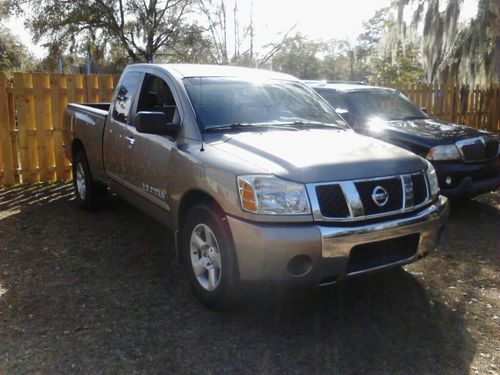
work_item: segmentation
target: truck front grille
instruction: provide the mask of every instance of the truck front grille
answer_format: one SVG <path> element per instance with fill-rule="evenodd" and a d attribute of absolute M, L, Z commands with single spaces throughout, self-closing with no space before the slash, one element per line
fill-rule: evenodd
<path fill-rule="evenodd" d="M 307 186 L 312 205 L 315 221 L 355 221 L 364 220 L 413 211 L 428 203 L 430 198 L 426 177 L 424 172 L 406 175 L 351 181 L 343 181 L 327 183 L 311 184 Z M 377 199 L 377 194 L 382 195 L 381 199 Z"/>
<path fill-rule="evenodd" d="M 326 217 L 330 217 L 345 218 L 349 216 L 349 210 L 341 188 L 337 183 L 332 185 L 321 185 L 316 187 L 316 192 L 318 199 L 321 203 L 320 204 L 320 208 L 322 215 Z"/>
<path fill-rule="evenodd" d="M 457 142 L 457 146 L 461 152 L 463 162 L 477 162 L 491 160 L 495 158 L 498 153 L 499 143 L 497 140 L 490 138 L 477 137 L 477 138 L 468 139 L 461 141 Z"/>
<path fill-rule="evenodd" d="M 365 215 L 370 215 L 396 211 L 402 209 L 403 205 L 403 195 L 402 182 L 399 177 L 388 178 L 390 179 L 356 182 L 355 184 L 365 211 Z M 382 206 L 377 205 L 372 197 L 374 189 L 380 186 L 388 193 L 388 202 Z"/>
<path fill-rule="evenodd" d="M 413 204 L 416 206 L 421 204 L 424 203 L 427 198 L 427 188 L 425 178 L 423 174 L 417 174 L 411 176 L 413 188 Z"/>

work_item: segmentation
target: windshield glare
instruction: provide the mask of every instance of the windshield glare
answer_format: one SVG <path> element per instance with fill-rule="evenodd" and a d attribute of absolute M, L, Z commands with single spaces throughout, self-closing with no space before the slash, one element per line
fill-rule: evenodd
<path fill-rule="evenodd" d="M 301 83 L 290 81 L 265 79 L 261 80 L 221 77 L 197 77 L 195 78 L 185 78 L 183 81 L 198 118 L 202 126 L 207 129 L 236 124 L 279 124 L 294 123 L 298 126 L 312 122 L 347 127 L 340 117 L 335 113 L 331 107 L 314 92 Z"/>
<path fill-rule="evenodd" d="M 374 118 L 385 120 L 399 120 L 423 118 L 428 118 L 423 112 L 402 94 L 395 91 L 385 90 L 364 90 L 362 91 L 356 91 L 347 93 L 347 98 L 352 114 L 360 120 L 365 121 Z"/>

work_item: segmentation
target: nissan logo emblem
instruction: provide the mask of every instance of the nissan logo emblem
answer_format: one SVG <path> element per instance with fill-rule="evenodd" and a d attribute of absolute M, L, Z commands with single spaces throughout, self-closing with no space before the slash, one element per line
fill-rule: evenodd
<path fill-rule="evenodd" d="M 373 190 L 372 194 L 371 196 L 373 201 L 378 207 L 382 207 L 387 204 L 387 203 L 389 199 L 389 195 L 387 191 L 382 187 L 380 186 L 376 186 Z"/>

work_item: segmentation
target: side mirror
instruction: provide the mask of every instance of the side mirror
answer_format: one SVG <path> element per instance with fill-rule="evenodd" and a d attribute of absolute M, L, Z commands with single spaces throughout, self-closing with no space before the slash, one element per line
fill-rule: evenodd
<path fill-rule="evenodd" d="M 420 110 L 425 113 L 427 114 L 428 112 L 426 107 L 421 107 Z"/>
<path fill-rule="evenodd" d="M 168 123 L 169 118 L 165 113 L 161 112 L 152 112 L 142 111 L 137 113 L 135 119 L 134 124 L 138 132 L 142 133 L 164 135 L 175 135 L 178 131 L 180 127 L 178 116 L 174 116 L 174 122 Z"/>

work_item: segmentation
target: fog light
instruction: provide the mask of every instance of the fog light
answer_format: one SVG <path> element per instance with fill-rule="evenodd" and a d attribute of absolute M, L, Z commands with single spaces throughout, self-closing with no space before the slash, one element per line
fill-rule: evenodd
<path fill-rule="evenodd" d="M 305 255 L 298 255 L 293 258 L 289 261 L 287 269 L 290 276 L 297 277 L 305 276 L 311 270 L 312 266 L 312 260 L 309 256 Z"/>
<path fill-rule="evenodd" d="M 449 185 L 447 186 L 451 185 L 452 181 L 452 177 L 451 176 L 447 176 L 445 180 L 446 185 Z"/>

